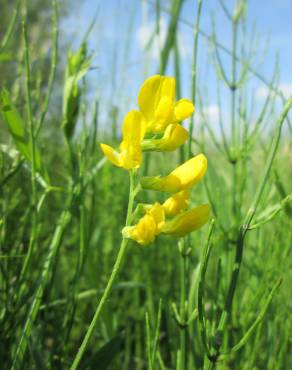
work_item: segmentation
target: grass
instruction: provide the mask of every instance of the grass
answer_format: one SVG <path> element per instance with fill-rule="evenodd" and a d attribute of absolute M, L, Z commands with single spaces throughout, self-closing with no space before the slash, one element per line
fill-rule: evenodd
<path fill-rule="evenodd" d="M 193 64 L 188 76 L 192 81 L 191 97 L 202 119 L 190 122 L 191 139 L 180 152 L 147 154 L 142 170 L 144 174 L 166 174 L 185 159 L 200 152 L 207 154 L 209 164 L 206 178 L 192 193 L 192 204 L 209 203 L 213 209 L 209 225 L 181 240 L 161 235 L 150 246 L 142 247 L 121 237 L 123 225 L 130 223 L 134 197 L 132 185 L 129 198 L 129 177 L 126 171 L 113 167 L 102 156 L 98 143 L 105 141 L 117 146 L 121 137 L 116 137 L 116 111 L 112 117 L 112 136 L 101 127 L 97 101 L 91 118 L 84 117 L 84 109 L 90 106 L 86 94 L 86 81 L 93 58 L 87 51 L 85 40 L 78 50 L 68 55 L 63 88 L 63 116 L 57 120 L 52 103 L 55 86 L 63 84 L 56 77 L 57 55 L 63 52 L 58 48 L 57 3 L 52 1 L 52 50 L 48 84 L 43 97 L 32 74 L 28 16 L 18 1 L 1 43 L 0 54 L 9 49 L 9 39 L 20 36 L 15 32 L 16 25 L 22 23 L 23 59 L 19 66 L 23 80 L 18 91 L 14 86 L 1 90 L 1 124 L 7 129 L 1 145 L 0 176 L 1 206 L 0 233 L 0 354 L 3 369 L 61 369 L 134 370 L 253 369 L 283 370 L 291 367 L 291 262 L 291 149 L 289 112 L 292 100 L 285 101 L 274 82 L 269 83 L 241 54 L 244 37 L 240 28 L 246 20 L 243 5 L 233 17 L 231 9 L 224 8 L 233 36 L 230 48 L 222 47 L 215 31 L 208 37 L 214 48 L 212 56 L 217 73 L 220 135 L 214 131 L 204 111 L 204 95 L 198 81 L 200 38 L 207 36 L 200 28 L 200 14 L 205 1 L 198 1 L 192 29 L 194 36 Z M 173 65 L 177 81 L 177 96 L 181 94 L 182 65 L 177 44 L 177 26 L 181 19 L 182 1 L 174 0 L 171 7 L 168 31 L 157 68 L 162 74 Z M 247 73 L 267 84 L 271 92 L 252 120 L 245 97 L 249 90 Z M 163 200 L 161 195 L 140 191 L 135 198 L 135 203 Z M 228 110 L 230 118 L 223 115 L 222 88 L 229 97 Z M 224 50 L 229 57 L 230 69 L 221 61 Z M 154 4 L 157 14 L 166 11 L 158 1 Z M 44 126 L 49 121 L 55 128 L 53 135 Z M 274 97 L 275 93 L 280 95 L 281 109 Z M 266 125 L 270 131 L 270 136 L 264 129 Z"/>

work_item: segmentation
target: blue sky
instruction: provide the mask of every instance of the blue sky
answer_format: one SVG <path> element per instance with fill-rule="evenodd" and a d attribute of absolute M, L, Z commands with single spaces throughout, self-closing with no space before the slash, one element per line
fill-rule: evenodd
<path fill-rule="evenodd" d="M 158 46 L 163 44 L 168 22 L 168 15 L 161 11 L 160 26 L 160 35 L 149 50 L 145 50 L 145 46 L 153 34 L 155 22 L 155 13 L 151 1 L 135 0 L 109 0 L 105 1 L 85 0 L 74 6 L 63 24 L 66 40 L 70 42 L 73 48 L 77 47 L 91 21 L 96 14 L 96 22 L 89 38 L 89 49 L 95 53 L 94 66 L 98 67 L 90 73 L 89 83 L 92 98 L 99 95 L 102 105 L 101 113 L 105 120 L 108 113 L 113 105 L 119 106 L 119 110 L 124 113 L 128 110 L 134 108 L 139 87 L 145 78 L 157 72 L 158 64 Z M 257 54 L 254 61 L 259 71 L 266 79 L 270 80 L 274 68 L 276 55 L 279 55 L 279 73 L 278 82 L 284 94 L 288 96 L 292 94 L 292 28 L 291 24 L 292 0 L 248 0 L 246 28 L 250 46 L 255 41 L 254 50 Z M 216 77 L 213 66 L 210 45 L 205 39 L 201 37 L 199 47 L 198 71 L 199 75 L 200 94 L 204 96 L 204 105 L 211 116 L 210 120 L 216 120 L 217 115 L 216 90 Z M 231 41 L 231 28 L 221 8 L 218 0 L 204 0 L 201 21 L 201 29 L 210 34 L 212 30 L 211 15 L 215 16 L 217 40 L 230 49 Z M 179 24 L 178 41 L 181 56 L 182 76 L 182 90 L 185 97 L 190 96 L 190 86 L 192 59 L 193 28 L 183 22 Z M 249 88 L 259 106 L 262 104 L 267 93 L 266 87 L 258 80 L 249 75 Z M 185 0 L 182 11 L 182 19 L 193 25 L 196 14 L 196 0 Z M 223 105 L 228 110 L 228 91 L 222 84 L 222 95 Z M 222 53 L 222 59 L 229 74 L 229 59 Z M 232 9 L 234 0 L 225 0 L 226 5 Z M 170 0 L 165 1 L 161 0 L 161 4 L 170 5 Z M 167 69 L 167 74 L 174 74 L 171 67 Z"/>

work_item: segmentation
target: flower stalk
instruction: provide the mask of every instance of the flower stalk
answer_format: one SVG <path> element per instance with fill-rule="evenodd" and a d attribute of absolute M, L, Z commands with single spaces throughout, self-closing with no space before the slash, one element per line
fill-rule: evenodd
<path fill-rule="evenodd" d="M 128 243 L 128 239 L 124 238 L 123 237 L 120 247 L 119 251 L 108 281 L 104 291 L 96 308 L 94 315 L 87 331 L 82 342 L 80 347 L 72 364 L 69 370 L 76 370 L 85 352 L 91 338 L 94 330 L 107 300 L 112 290 L 113 285 L 120 270 L 123 262 L 127 247 Z M 135 187 L 134 172 L 132 169 L 129 173 L 130 180 L 128 205 L 126 219 L 126 226 L 130 225 L 133 209 L 135 193 Z"/>

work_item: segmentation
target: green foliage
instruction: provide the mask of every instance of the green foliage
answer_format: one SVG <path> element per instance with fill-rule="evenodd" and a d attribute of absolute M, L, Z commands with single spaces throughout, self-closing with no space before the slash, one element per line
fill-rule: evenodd
<path fill-rule="evenodd" d="M 65 71 L 64 87 L 63 96 L 63 121 L 62 125 L 64 128 L 65 134 L 68 140 L 71 139 L 75 129 L 78 117 L 80 107 L 81 89 L 79 85 L 79 81 L 85 76 L 89 69 L 92 60 L 92 56 L 88 57 L 87 54 L 87 49 L 85 41 L 80 47 L 76 53 L 68 52 L 67 59 L 67 65 Z"/>
<path fill-rule="evenodd" d="M 5 84 L 10 90 L 2 89 L 0 102 L 1 124 L 7 129 L 9 137 L 1 136 L 0 173 L 0 345 L 1 369 L 70 369 L 85 335 L 90 331 L 78 369 L 117 370 L 139 370 L 252 369 L 285 370 L 291 368 L 291 283 L 292 279 L 291 258 L 291 140 L 282 136 L 289 119 L 290 99 L 277 117 L 268 113 L 275 109 L 273 95 L 277 89 L 273 82 L 267 86 L 271 91 L 252 124 L 247 116 L 248 105 L 242 97 L 250 92 L 246 77 L 255 76 L 265 81 L 247 62 L 240 53 L 242 37 L 239 26 L 246 21 L 246 1 L 239 0 L 233 12 L 220 1 L 233 30 L 233 41 L 226 53 L 230 59 L 230 74 L 222 61 L 222 50 L 215 31 L 209 38 L 214 48 L 213 60 L 217 74 L 219 101 L 222 88 L 229 95 L 230 131 L 226 130 L 227 122 L 219 122 L 222 140 L 213 129 L 204 110 L 204 102 L 197 78 L 199 65 L 200 13 L 205 1 L 198 1 L 197 17 L 193 26 L 195 51 L 192 72 L 192 96 L 201 115 L 201 122 L 190 122 L 195 134 L 182 152 L 169 154 L 167 162 L 163 152 L 149 155 L 143 165 L 144 174 L 167 173 L 183 158 L 203 150 L 209 161 L 207 176 L 191 195 L 191 204 L 210 203 L 213 215 L 210 225 L 180 241 L 160 235 L 152 245 L 143 247 L 131 242 L 125 248 L 125 258 L 111 283 L 111 292 L 103 302 L 94 325 L 90 324 L 99 306 L 115 263 L 127 214 L 129 183 L 127 172 L 112 166 L 103 159 L 98 145 L 108 133 L 99 123 L 98 104 L 87 101 L 86 80 L 92 60 L 84 42 L 75 53 L 69 52 L 63 80 L 55 78 L 57 48 L 56 3 L 52 2 L 52 54 L 49 79 L 42 90 L 38 89 L 34 76 L 30 74 L 32 45 L 24 43 L 25 63 L 18 62 L 17 67 L 22 78 L 12 82 L 10 74 Z M 176 75 L 180 76 L 182 66 L 176 41 L 182 1 L 173 0 L 166 44 L 162 48 L 161 69 L 171 65 L 171 53 L 175 50 Z M 15 13 L 4 9 L 7 28 L 1 39 L 0 61 L 9 61 L 21 39 L 15 30 L 19 29 L 21 16 L 15 6 Z M 63 116 L 59 119 L 53 103 L 49 105 L 54 79 L 57 84 L 63 83 Z M 151 203 L 158 195 L 142 192 L 137 195 L 135 206 L 143 201 Z M 107 117 L 108 128 L 116 124 L 118 109 Z M 1 82 L 9 70 L 14 70 L 15 66 L 1 66 Z M 118 146 L 115 131 L 106 141 Z M 82 116 L 82 109 L 94 112 L 92 119 Z M 28 19 L 33 23 L 37 15 L 28 8 Z M 44 183 L 41 176 L 48 171 L 51 181 Z M 263 126 L 271 128 L 272 135 L 264 135 Z M 32 115 L 31 119 L 25 115 L 24 105 Z M 54 130 L 49 130 L 43 123 L 53 124 Z M 164 10 L 156 1 L 156 12 Z M 221 120 L 223 108 L 219 102 Z M 32 143 L 35 149 L 32 160 Z"/>
<path fill-rule="evenodd" d="M 9 93 L 6 89 L 3 89 L 0 96 L 1 112 L 2 113 L 4 122 L 6 123 L 9 131 L 14 141 L 16 147 L 26 160 L 32 162 L 30 146 L 28 135 L 26 131 L 24 123 L 19 113 L 16 108 L 11 101 Z M 36 169 L 38 172 L 41 168 L 41 159 L 39 151 L 36 150 Z"/>

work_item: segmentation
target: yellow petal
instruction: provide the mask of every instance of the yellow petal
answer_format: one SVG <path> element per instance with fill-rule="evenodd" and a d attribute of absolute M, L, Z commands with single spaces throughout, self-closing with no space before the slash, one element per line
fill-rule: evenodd
<path fill-rule="evenodd" d="M 140 110 L 148 122 L 153 119 L 156 106 L 160 98 L 159 94 L 160 90 L 161 82 L 162 77 L 159 75 L 155 75 L 145 80 L 139 92 L 138 99 L 138 105 Z"/>
<path fill-rule="evenodd" d="M 171 119 L 172 118 L 173 108 L 173 101 L 167 96 L 163 96 L 158 103 L 157 108 L 156 106 L 154 117 L 156 121 L 166 121 Z"/>
<path fill-rule="evenodd" d="M 166 216 L 174 216 L 187 207 L 189 203 L 189 190 L 185 190 L 175 194 L 166 200 L 162 205 Z"/>
<path fill-rule="evenodd" d="M 142 157 L 141 140 L 143 139 L 145 132 L 145 121 L 144 121 L 141 113 L 135 110 L 132 110 L 126 114 L 123 124 L 122 130 L 123 134 L 123 140 L 120 146 L 120 162 L 122 167 L 128 170 L 130 169 L 137 168 L 141 165 Z"/>
<path fill-rule="evenodd" d="M 145 134 L 145 121 L 142 116 L 142 115 L 139 111 L 135 110 L 130 110 L 126 115 L 123 122 L 122 129 L 123 137 L 123 141 L 127 142 L 134 145 L 140 144 Z"/>
<path fill-rule="evenodd" d="M 141 147 L 137 145 L 137 146 L 129 144 L 128 142 L 123 141 L 120 145 L 119 150 L 120 148 L 120 155 L 119 155 L 121 166 L 122 167 L 127 170 L 139 168 L 141 164 L 142 160 L 142 152 Z"/>
<path fill-rule="evenodd" d="M 174 109 L 174 113 L 176 120 L 181 121 L 189 117 L 194 111 L 194 106 L 192 102 L 190 100 L 186 99 L 180 99 L 175 105 Z"/>
<path fill-rule="evenodd" d="M 189 136 L 188 132 L 184 127 L 179 124 L 171 124 L 167 126 L 167 127 L 162 138 L 160 139 L 147 139 L 142 142 L 142 149 L 145 151 L 171 151 L 176 150 L 179 146 L 183 145 Z"/>
<path fill-rule="evenodd" d="M 160 99 L 163 97 L 167 97 L 172 101 L 174 101 L 175 95 L 175 90 L 176 88 L 175 83 L 175 79 L 172 77 L 166 76 L 162 76 L 161 79 L 161 84 L 159 93 L 159 97 Z"/>
<path fill-rule="evenodd" d="M 175 93 L 175 79 L 171 77 L 155 75 L 146 80 L 141 87 L 138 98 L 138 105 L 140 110 L 145 118 L 146 122 L 147 132 L 161 132 L 167 125 L 171 123 L 173 119 L 174 105 L 173 105 Z"/>
<path fill-rule="evenodd" d="M 142 245 L 146 245 L 154 241 L 156 234 L 156 224 L 154 218 L 147 214 L 145 216 L 140 219 L 138 223 L 134 226 L 126 228 L 124 228 L 122 232 L 124 236 L 133 240 Z"/>
<path fill-rule="evenodd" d="M 122 166 L 119 158 L 119 153 L 118 153 L 110 146 L 106 144 L 100 144 L 100 146 L 105 156 L 115 165 L 119 167 L 121 167 Z"/>
<path fill-rule="evenodd" d="M 173 124 L 169 126 L 168 126 L 163 137 L 165 142 L 163 146 L 164 150 L 174 150 L 185 143 L 185 141 L 189 138 L 189 134 L 187 130 L 182 126 L 179 124 Z"/>
<path fill-rule="evenodd" d="M 165 220 L 165 214 L 164 209 L 157 201 L 147 212 L 148 214 L 152 216 L 155 221 L 156 225 L 156 235 L 159 234 L 160 231 L 164 224 Z"/>
<path fill-rule="evenodd" d="M 170 221 L 165 223 L 162 230 L 162 233 L 168 234 L 179 237 L 182 237 L 191 232 L 198 229 L 204 225 L 208 221 L 210 213 L 210 208 L 208 204 L 206 204 L 182 213 Z"/>
<path fill-rule="evenodd" d="M 158 176 L 150 177 L 145 177 L 140 180 L 141 184 L 143 188 L 167 192 L 178 192 L 189 188 L 197 183 L 204 175 L 207 169 L 207 158 L 203 154 L 199 154 L 184 163 L 178 167 L 167 176 L 163 177 Z"/>
<path fill-rule="evenodd" d="M 164 224 L 164 212 L 163 207 L 158 203 L 156 203 L 152 206 L 146 210 L 146 214 L 142 217 L 136 225 L 129 227 L 125 227 L 122 231 L 123 236 L 134 240 L 138 243 L 142 245 L 146 245 L 154 241 L 155 237 L 159 234 Z"/>

